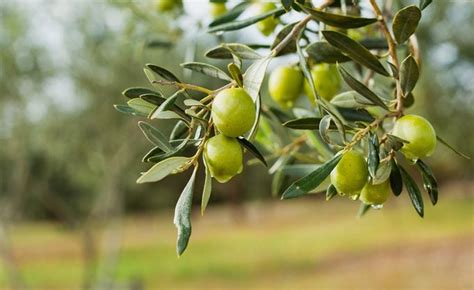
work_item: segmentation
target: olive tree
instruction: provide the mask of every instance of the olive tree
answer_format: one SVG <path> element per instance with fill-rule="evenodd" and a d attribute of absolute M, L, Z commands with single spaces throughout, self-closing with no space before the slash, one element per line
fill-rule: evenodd
<path fill-rule="evenodd" d="M 433 154 L 438 141 L 464 157 L 439 136 L 429 121 L 420 116 L 404 113 L 416 101 L 413 92 L 421 71 L 420 50 L 415 32 L 425 10 L 432 2 L 428 0 L 422 0 L 416 5 L 394 8 L 389 0 L 382 8 L 376 0 L 362 1 L 328 1 L 283 0 L 272 2 L 244 1 L 230 8 L 225 1 L 209 1 L 214 20 L 207 25 L 207 32 L 220 35 L 255 25 L 264 36 L 271 36 L 271 42 L 258 44 L 222 42 L 219 46 L 209 48 L 205 55 L 210 59 L 226 61 L 226 70 L 208 63 L 186 62 L 181 67 L 224 81 L 221 87 L 211 88 L 179 79 L 173 72 L 156 64 L 146 64 L 145 73 L 151 84 L 150 88 L 138 87 L 127 88 L 122 94 L 129 99 L 126 104 L 114 105 L 119 112 L 141 118 L 138 125 L 152 146 L 141 161 L 150 163 L 150 169 L 139 176 L 137 183 L 159 182 L 169 175 L 193 171 L 176 204 L 174 222 L 178 230 L 177 252 L 180 256 L 186 248 L 191 234 L 191 218 L 192 200 L 199 169 L 204 172 L 201 209 L 203 214 L 211 195 L 213 179 L 223 184 L 244 170 L 244 152 L 253 158 L 247 163 L 262 162 L 273 176 L 272 191 L 283 199 L 297 198 L 311 193 L 326 192 L 327 201 L 339 195 L 361 203 L 359 215 L 363 215 L 371 208 L 380 209 L 391 194 L 399 197 L 404 187 L 419 217 L 424 215 L 423 195 L 414 175 L 418 170 L 425 191 L 434 206 L 438 200 L 438 183 L 425 159 Z M 269 102 L 262 102 L 263 85 L 267 68 L 272 60 L 293 54 L 297 60 L 281 66 L 270 73 L 268 84 Z M 161 0 L 157 4 L 158 9 L 177 15 L 184 5 L 181 1 Z M 162 123 L 174 123 L 173 131 L 163 130 Z"/>

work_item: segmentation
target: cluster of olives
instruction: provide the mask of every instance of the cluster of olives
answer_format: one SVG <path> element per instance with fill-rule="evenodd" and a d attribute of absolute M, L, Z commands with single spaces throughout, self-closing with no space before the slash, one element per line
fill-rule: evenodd
<path fill-rule="evenodd" d="M 242 171 L 243 165 L 243 153 L 240 144 L 236 138 L 248 132 L 252 127 L 256 118 L 256 110 L 255 105 L 252 99 L 244 89 L 240 88 L 229 88 L 218 93 L 213 100 L 211 115 L 215 128 L 221 133 L 207 140 L 204 149 L 204 156 L 212 176 L 219 182 L 224 183 L 228 181 L 234 176 Z"/>
<path fill-rule="evenodd" d="M 316 98 L 309 84 L 304 78 L 302 71 L 296 66 L 281 66 L 273 71 L 270 76 L 268 85 L 269 93 L 273 100 L 281 106 L 285 108 L 292 107 L 294 103 L 302 93 L 303 91 L 314 106 Z M 335 65 L 333 64 L 322 63 L 315 65 L 311 68 L 311 73 L 316 92 L 323 98 L 329 101 L 338 93 L 341 87 L 341 82 L 339 74 Z"/>
<path fill-rule="evenodd" d="M 338 192 L 338 193 L 352 197 L 359 197 L 365 204 L 374 205 L 380 205 L 384 203 L 390 195 L 391 189 L 390 184 L 388 179 L 380 184 L 373 184 L 369 177 L 366 160 L 362 154 L 354 150 L 350 150 L 345 152 L 338 164 L 332 171 L 330 176 L 331 182 Z M 425 119 L 416 115 L 406 115 L 396 121 L 392 133 L 396 136 L 408 142 L 404 144 L 400 151 L 410 160 L 415 160 L 429 156 L 434 152 L 436 145 L 436 135 L 434 130 L 430 123 Z"/>

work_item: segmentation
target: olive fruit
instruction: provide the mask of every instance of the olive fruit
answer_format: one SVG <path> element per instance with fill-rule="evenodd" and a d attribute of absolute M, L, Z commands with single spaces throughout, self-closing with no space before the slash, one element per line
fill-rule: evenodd
<path fill-rule="evenodd" d="M 369 182 L 364 186 L 360 194 L 359 199 L 363 201 L 365 204 L 372 205 L 381 205 L 387 200 L 389 196 L 391 191 L 390 184 L 389 180 L 387 180 L 382 183 L 378 184 L 373 184 Z"/>
<path fill-rule="evenodd" d="M 316 90 L 319 96 L 329 101 L 337 94 L 341 87 L 341 82 L 339 74 L 336 65 L 323 63 L 315 65 L 311 69 L 311 73 Z M 308 82 L 305 80 L 304 89 L 306 94 L 310 100 L 314 104 L 315 102 L 315 97 Z"/>
<path fill-rule="evenodd" d="M 182 5 L 182 0 L 157 0 L 156 4 L 157 6 L 158 11 L 163 12 L 169 11 L 173 10 L 176 7 L 181 7 Z"/>
<path fill-rule="evenodd" d="M 212 117 L 214 124 L 219 131 L 223 134 L 230 137 L 235 137 L 240 136 L 249 131 L 252 127 L 255 121 L 256 115 L 256 110 L 254 102 L 244 89 L 240 88 L 230 88 L 222 91 L 217 94 L 212 104 Z"/>
<path fill-rule="evenodd" d="M 241 173 L 243 166 L 243 154 L 242 149 L 238 141 L 234 138 L 228 137 L 221 134 L 211 138 L 205 143 L 204 152 L 204 156 L 212 177 L 214 177 L 218 182 L 223 183 L 228 181 L 237 174 Z"/>
<path fill-rule="evenodd" d="M 350 195 L 354 195 L 358 194 L 367 182 L 368 174 L 367 164 L 362 154 L 353 150 L 344 153 L 344 154 L 339 162 L 336 167 L 332 171 L 330 176 L 331 182 L 340 194 Z"/>
<path fill-rule="evenodd" d="M 262 20 L 257 23 L 257 27 L 263 35 L 267 36 L 271 34 L 279 23 L 278 19 L 277 19 L 272 16 L 271 16 Z M 255 5 L 257 5 L 257 12 L 260 16 L 260 14 L 264 14 L 273 10 L 277 8 L 275 4 L 271 2 L 267 2 L 263 3 L 259 3 Z"/>
<path fill-rule="evenodd" d="M 417 115 L 406 115 L 396 120 L 392 133 L 394 135 L 409 142 L 404 144 L 400 151 L 409 159 L 415 160 L 429 156 L 434 152 L 436 145 L 436 133 L 429 121 Z"/>
<path fill-rule="evenodd" d="M 273 71 L 270 76 L 269 81 L 269 93 L 273 100 L 284 107 L 291 107 L 294 101 L 298 98 L 301 93 L 303 85 L 304 79 L 303 75 L 300 69 L 294 66 L 282 66 Z"/>
<path fill-rule="evenodd" d="M 225 3 L 221 2 L 211 2 L 210 5 L 210 13 L 213 18 L 216 18 L 226 13 L 227 11 L 227 9 Z"/>

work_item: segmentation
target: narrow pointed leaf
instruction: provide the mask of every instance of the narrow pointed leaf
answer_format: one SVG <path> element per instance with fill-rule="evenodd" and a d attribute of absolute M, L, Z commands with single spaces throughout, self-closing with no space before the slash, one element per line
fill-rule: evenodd
<path fill-rule="evenodd" d="M 187 247 L 192 230 L 191 221 L 192 199 L 193 195 L 195 179 L 198 166 L 196 166 L 191 177 L 186 185 L 179 198 L 175 208 L 174 223 L 176 227 L 178 232 L 177 237 L 177 245 L 176 247 L 178 256 L 181 256 Z"/>
<path fill-rule="evenodd" d="M 415 209 L 421 218 L 422 217 L 424 216 L 424 210 L 423 199 L 421 193 L 417 184 L 416 183 L 406 170 L 401 166 L 399 166 L 400 171 L 403 181 L 405 185 L 411 201 Z"/>
<path fill-rule="evenodd" d="M 161 180 L 171 174 L 175 172 L 179 171 L 182 166 L 192 159 L 188 157 L 171 157 L 160 162 L 156 164 L 143 174 L 137 179 L 137 183 L 157 182 Z"/>
<path fill-rule="evenodd" d="M 306 118 L 294 119 L 281 124 L 284 126 L 288 128 L 302 130 L 318 130 L 319 128 L 319 124 L 321 120 L 321 118 L 313 117 L 310 117 Z"/>
<path fill-rule="evenodd" d="M 281 3 L 283 7 L 284 7 L 286 11 L 289 11 L 291 8 L 294 1 L 295 0 L 281 0 Z"/>
<path fill-rule="evenodd" d="M 328 201 L 333 198 L 333 197 L 337 195 L 337 190 L 334 186 L 334 185 L 331 184 L 327 189 L 326 194 L 326 200 Z"/>
<path fill-rule="evenodd" d="M 459 151 L 453 147 L 448 143 L 444 139 L 437 135 L 437 140 L 458 155 L 466 159 L 470 160 L 471 158 L 467 155 Z"/>
<path fill-rule="evenodd" d="M 379 164 L 380 159 L 379 158 L 379 143 L 378 138 L 376 134 L 371 132 L 369 136 L 368 149 L 369 147 L 368 154 L 368 169 L 369 173 L 373 180 L 374 176 L 375 177 Z"/>
<path fill-rule="evenodd" d="M 438 198 L 438 184 L 436 179 L 430 167 L 420 159 L 419 158 L 416 164 L 421 172 L 422 174 L 424 187 L 428 194 L 433 205 L 437 204 Z"/>
<path fill-rule="evenodd" d="M 209 64 L 196 62 L 187 62 L 189 63 L 185 63 L 181 64 L 182 67 L 188 69 L 198 72 L 211 77 L 216 78 L 227 81 L 231 81 L 232 80 L 225 72 L 218 68 Z"/>
<path fill-rule="evenodd" d="M 222 15 L 214 20 L 209 24 L 209 27 L 212 27 L 232 21 L 238 18 L 248 7 L 251 3 L 249 2 L 241 2 L 235 6 L 226 13 Z"/>
<path fill-rule="evenodd" d="M 380 184 L 384 182 L 390 178 L 391 172 L 392 169 L 390 161 L 385 160 L 385 161 L 379 163 L 379 165 L 375 174 L 375 175 L 372 180 L 372 184 L 377 185 L 375 184 Z"/>
<path fill-rule="evenodd" d="M 211 195 L 212 189 L 212 177 L 206 161 L 206 158 L 203 158 L 203 162 L 205 166 L 205 177 L 203 190 L 201 204 L 201 215 L 204 215 L 204 213 L 206 209 Z"/>
<path fill-rule="evenodd" d="M 330 31 L 326 30 L 322 32 L 327 41 L 332 45 L 340 50 L 357 63 L 366 67 L 373 70 L 378 73 L 385 76 L 391 76 L 375 56 L 366 48 L 357 42 L 353 40 L 349 37 L 341 33 L 334 31 Z"/>
<path fill-rule="evenodd" d="M 160 96 L 162 95 L 152 90 L 145 88 L 137 87 L 133 87 L 125 90 L 121 93 L 126 97 L 131 99 L 140 97 L 141 95 L 148 94 L 155 94 Z"/>
<path fill-rule="evenodd" d="M 421 18 L 421 11 L 416 5 L 411 5 L 400 10 L 395 14 L 392 26 L 395 39 L 397 43 L 401 44 L 408 40 L 408 39 L 416 30 L 419 22 Z"/>
<path fill-rule="evenodd" d="M 313 172 L 298 180 L 292 184 L 290 186 L 282 195 L 282 199 L 286 199 L 298 197 L 303 195 L 309 192 L 318 186 L 328 177 L 331 172 L 336 166 L 342 157 L 342 154 L 338 154 L 324 164 Z"/>
<path fill-rule="evenodd" d="M 357 215 L 360 219 L 362 217 L 371 209 L 371 205 L 366 204 L 362 202 L 359 208 L 359 210 Z"/>
<path fill-rule="evenodd" d="M 366 18 L 347 15 L 336 14 L 325 12 L 321 10 L 307 7 L 302 7 L 303 10 L 310 14 L 313 18 L 326 24 L 331 26 L 348 29 L 349 28 L 357 28 L 369 25 L 378 21 L 376 18 Z"/>
<path fill-rule="evenodd" d="M 144 113 L 142 114 L 148 115 L 154 110 L 156 109 L 156 106 L 140 98 L 135 98 L 131 99 L 127 102 L 128 106 L 139 112 Z"/>
<path fill-rule="evenodd" d="M 211 27 L 208 30 L 209 33 L 213 33 L 227 31 L 232 31 L 241 29 L 251 25 L 269 17 L 278 17 L 286 12 L 284 8 L 278 8 L 268 12 L 242 20 L 238 20 L 230 22 L 225 23 Z"/>
<path fill-rule="evenodd" d="M 418 66 L 414 58 L 410 55 L 402 62 L 400 70 L 400 83 L 404 96 L 408 96 L 408 94 L 410 94 L 414 88 L 418 80 L 419 76 L 419 71 Z"/>
<path fill-rule="evenodd" d="M 390 184 L 392 191 L 395 196 L 399 196 L 401 193 L 403 189 L 403 180 L 401 175 L 400 170 L 395 160 L 391 158 L 391 167 L 390 180 Z"/>
<path fill-rule="evenodd" d="M 419 2 L 419 6 L 421 10 L 423 10 L 432 3 L 432 0 L 420 0 Z"/>
<path fill-rule="evenodd" d="M 161 148 L 164 152 L 168 152 L 172 150 L 172 147 L 168 140 L 166 136 L 157 129 L 151 125 L 145 122 L 139 122 L 138 125 L 140 129 L 141 129 L 147 139 L 153 144 Z"/>
<path fill-rule="evenodd" d="M 347 85 L 374 104 L 379 106 L 387 110 L 388 110 L 388 108 L 381 98 L 380 98 L 371 90 L 361 82 L 359 81 L 347 72 L 342 66 L 338 65 L 338 68 L 340 73 Z"/>
<path fill-rule="evenodd" d="M 166 69 L 156 65 L 152 64 L 146 64 L 147 69 L 148 68 L 155 73 L 166 80 L 175 82 L 179 82 L 179 79 L 171 72 Z"/>
<path fill-rule="evenodd" d="M 241 59 L 248 59 L 255 60 L 263 57 L 254 50 L 248 46 L 243 44 L 237 43 L 224 43 L 217 47 L 211 49 L 206 52 L 206 57 L 217 59 L 231 59 L 235 56 Z"/>
<path fill-rule="evenodd" d="M 320 41 L 309 44 L 305 49 L 309 57 L 318 63 L 334 63 L 341 62 L 339 63 L 350 61 L 351 59 L 345 55 L 337 48 L 325 41 Z"/>
<path fill-rule="evenodd" d="M 268 166 L 266 161 L 264 157 L 259 151 L 251 142 L 246 139 L 242 137 L 238 137 L 237 139 L 241 145 L 245 148 L 260 161 L 261 161 L 263 165 Z"/>
<path fill-rule="evenodd" d="M 272 50 L 280 44 L 282 40 L 286 38 L 291 32 L 294 27 L 298 22 L 294 22 L 285 26 L 281 31 L 279 31 L 272 44 L 270 48 Z M 294 35 L 293 38 L 279 53 L 275 55 L 275 57 L 289 53 L 292 53 L 296 51 L 296 38 Z"/>
<path fill-rule="evenodd" d="M 265 74 L 268 65 L 272 58 L 271 56 L 258 60 L 257 60 L 248 68 L 243 77 L 243 84 L 246 91 L 252 98 L 255 102 L 259 98 L 259 94 L 260 90 Z"/>
<path fill-rule="evenodd" d="M 141 117 L 147 117 L 148 115 L 148 114 L 138 111 L 131 107 L 127 105 L 117 104 L 115 104 L 114 107 L 118 112 L 129 115 Z"/>

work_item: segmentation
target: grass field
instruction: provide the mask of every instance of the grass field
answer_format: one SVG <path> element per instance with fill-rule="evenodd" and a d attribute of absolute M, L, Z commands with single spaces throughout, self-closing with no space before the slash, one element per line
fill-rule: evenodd
<path fill-rule="evenodd" d="M 236 219 L 231 208 L 210 206 L 204 217 L 196 215 L 193 220 L 193 234 L 190 245 L 184 256 L 178 259 L 175 253 L 175 230 L 172 224 L 172 211 L 166 211 L 155 216 L 129 217 L 123 221 L 115 238 L 108 231 L 100 230 L 101 244 L 111 238 L 121 250 L 117 259 L 109 260 L 105 277 L 113 277 L 112 289 L 451 289 L 474 289 L 474 205 L 471 191 L 460 195 L 450 191 L 451 197 L 441 196 L 440 202 L 435 208 L 427 204 L 425 219 L 419 219 L 406 197 L 393 198 L 383 211 L 371 211 L 362 219 L 355 218 L 359 204 L 342 199 L 329 202 L 312 198 L 295 201 L 247 204 L 244 208 L 245 218 Z M 80 232 L 63 229 L 55 224 L 31 223 L 16 226 L 11 229 L 11 242 L 24 279 L 31 289 L 79 289 L 84 275 Z M 0 289 L 9 289 L 4 270 L 0 272 Z M 107 251 L 101 250 L 99 255 L 107 257 Z M 104 270 L 103 263 L 97 267 Z"/>

